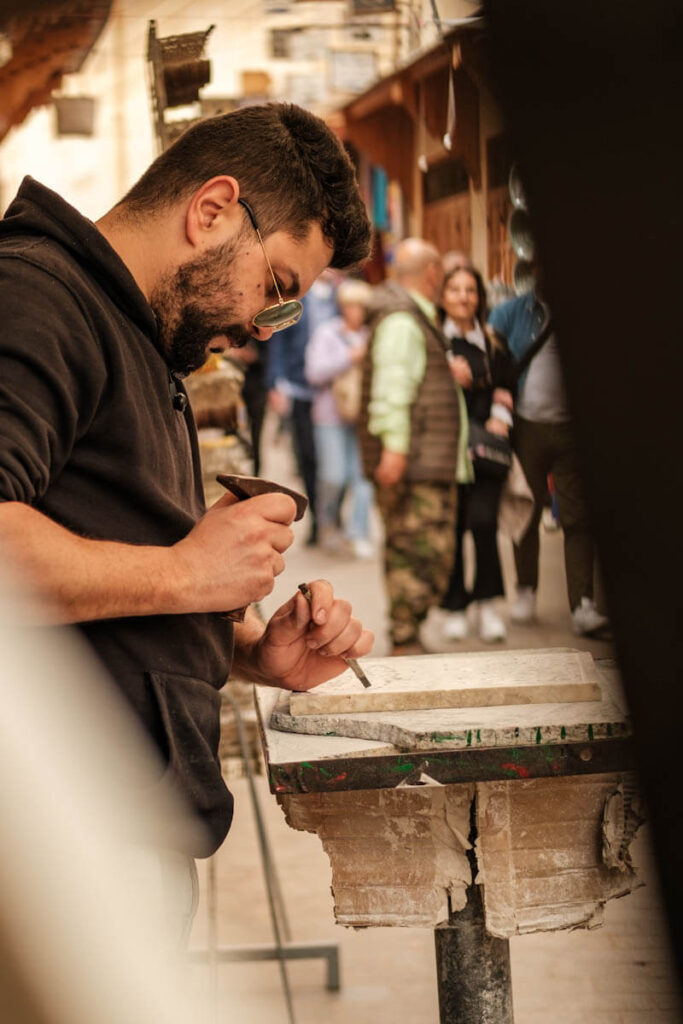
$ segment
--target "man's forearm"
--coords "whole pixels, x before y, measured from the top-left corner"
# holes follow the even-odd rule
[[[273,681],[263,676],[258,669],[256,654],[256,649],[265,629],[265,624],[254,608],[249,606],[246,613],[244,622],[235,624],[234,631],[234,653],[231,677],[240,679],[259,684],[273,685]]]
[[[76,535],[29,506],[18,502],[0,503],[0,543],[5,542],[9,558],[36,593],[55,621],[80,622],[98,619],[167,614],[213,613],[239,608],[260,600],[273,589],[274,579],[284,568],[283,554],[294,539],[290,526],[297,508],[291,498],[275,492],[239,502],[230,494],[218,500],[192,527],[187,534],[170,546],[142,545],[89,539]]]
[[[4,554],[36,596],[39,606],[52,621],[69,623],[124,616],[172,613],[181,611],[180,583],[175,572],[170,548],[134,545],[88,539],[77,536],[31,507],[19,502],[0,503],[0,538]]]

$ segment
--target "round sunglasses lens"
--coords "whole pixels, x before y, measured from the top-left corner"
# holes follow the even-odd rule
[[[253,320],[254,325],[258,327],[272,328],[276,331],[295,324],[299,320],[304,309],[298,300],[292,300],[273,306],[267,307],[256,314]]]

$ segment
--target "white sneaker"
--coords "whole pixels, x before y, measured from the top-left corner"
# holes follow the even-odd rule
[[[451,641],[459,641],[466,638],[468,631],[468,621],[466,611],[457,611],[449,613],[443,625],[442,631],[444,639]]]
[[[528,624],[534,621],[536,617],[536,592],[530,587],[517,587],[516,596],[510,607],[510,617],[513,622],[520,624]]]
[[[575,633],[579,635],[591,635],[607,626],[608,622],[607,618],[598,612],[595,602],[591,598],[583,597],[580,603],[572,612],[572,626]]]
[[[507,630],[504,622],[496,610],[492,601],[481,601],[478,603],[479,613],[479,636],[482,641],[488,643],[492,643],[505,640],[507,636]]]
[[[360,559],[373,559],[375,552],[372,542],[366,538],[354,538],[351,543],[352,549],[354,556]]]

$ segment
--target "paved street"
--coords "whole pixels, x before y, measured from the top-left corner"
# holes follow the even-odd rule
[[[604,928],[525,936],[511,940],[515,1024],[673,1024],[680,1019],[662,922],[646,826],[633,845],[634,862],[642,869],[643,888],[607,905]],[[289,970],[298,1024],[382,1024],[408,1020],[413,1024],[436,1024],[438,1017],[433,933],[426,929],[372,929],[352,932],[334,925],[328,861],[316,836],[291,831],[261,776],[258,786],[295,942],[333,941],[340,944],[342,987],[338,994],[325,991],[324,963],[320,960],[290,963]],[[216,859],[218,894],[219,943],[233,945],[271,942],[268,909],[247,783],[240,777],[231,782],[237,809],[233,829]],[[376,634],[376,655],[389,653],[385,628],[385,602],[378,559],[365,562],[328,556],[303,544],[307,528],[303,522],[275,591],[263,604],[267,615],[288,597],[299,582],[325,576],[352,602],[358,614]],[[576,638],[571,632],[565,590],[561,533],[542,533],[539,622],[532,627],[510,629],[507,647],[572,646],[588,650],[597,658],[612,655],[608,643]],[[278,1024],[287,1020],[276,962],[219,965],[217,1020],[236,1024]],[[267,424],[264,476],[297,486],[288,444],[271,445],[272,424]],[[484,647],[475,637],[456,645],[441,642],[438,614],[428,620],[423,638],[430,650],[476,650]],[[192,945],[203,946],[207,937],[206,865],[202,864],[203,904],[194,927]],[[210,996],[209,971],[192,968],[199,999]],[[513,578],[510,546],[502,543],[506,584],[511,591]]]

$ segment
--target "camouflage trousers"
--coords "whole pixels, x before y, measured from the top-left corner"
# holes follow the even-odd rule
[[[419,628],[431,607],[439,606],[448,586],[454,555],[457,485],[422,483],[402,481],[397,485],[387,488],[376,487],[376,501],[384,524],[385,542],[385,582],[389,603],[390,633],[393,644],[411,643],[418,640]]]

